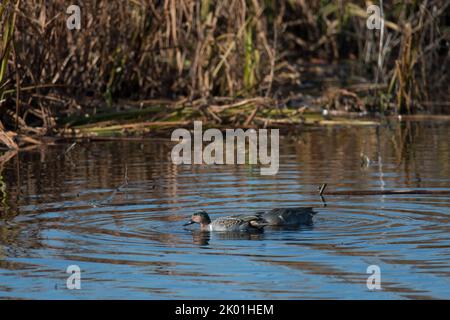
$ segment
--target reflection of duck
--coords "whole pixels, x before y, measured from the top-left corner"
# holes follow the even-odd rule
[[[219,241],[242,240],[248,241],[253,240],[262,240],[264,236],[264,232],[239,232],[241,231],[233,232],[232,231],[226,232],[216,232],[212,233],[207,231],[195,230],[192,233],[192,239],[194,244],[201,245],[208,245],[211,240]]]
[[[297,208],[278,208],[265,212],[258,212],[254,215],[241,215],[222,217],[212,221],[206,211],[200,211],[193,214],[190,221],[184,225],[186,226],[195,223],[199,223],[203,231],[256,231],[261,230],[266,226],[287,226],[308,225],[312,225],[312,218],[315,213],[312,208],[306,207],[299,207]]]

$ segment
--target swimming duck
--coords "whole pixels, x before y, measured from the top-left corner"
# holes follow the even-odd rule
[[[264,212],[258,212],[254,215],[238,215],[222,217],[212,221],[211,220],[207,212],[202,210],[193,214],[189,222],[183,225],[186,226],[195,223],[199,223],[202,231],[253,231],[257,230],[261,231],[266,226],[294,226],[303,224],[308,225],[312,225],[312,217],[316,214],[311,207],[299,207],[297,208],[279,208]]]
[[[238,215],[222,217],[212,221],[206,211],[200,211],[193,214],[189,222],[183,225],[186,226],[195,223],[199,223],[202,231],[227,231],[231,232],[240,231],[260,231],[268,224],[265,220],[258,216],[244,215]]]
[[[261,218],[266,221],[269,226],[286,226],[307,225],[311,225],[313,222],[312,218],[316,213],[312,207],[297,207],[295,208],[278,208],[265,212],[258,212],[254,215]]]

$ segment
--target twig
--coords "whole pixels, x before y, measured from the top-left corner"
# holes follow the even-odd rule
[[[17,150],[20,148],[14,140],[14,136],[15,138],[16,134],[12,132],[6,132],[2,130],[0,130],[0,142],[1,142],[9,149]]]
[[[129,182],[128,179],[128,172],[127,163],[125,166],[124,181],[121,185],[115,188],[110,195],[98,201],[90,201],[90,205],[94,207],[101,206],[105,205],[113,201],[114,197],[116,196],[117,192],[121,191],[121,189],[127,187]]]
[[[68,156],[70,151],[73,150],[77,143],[78,142],[75,142],[73,143],[66,149],[62,155],[61,154],[57,156],[57,159],[62,159],[60,158],[64,157]]]
[[[252,112],[246,120],[244,124],[245,126],[249,126],[253,120],[257,113],[259,109],[258,105]]]
[[[319,187],[319,195],[322,197],[325,190],[327,186],[327,184],[325,183],[323,184]]]
[[[210,109],[216,113],[219,113],[223,111],[231,108],[240,107],[246,105],[254,104],[257,105],[261,105],[270,104],[273,100],[269,98],[259,97],[255,97],[257,98],[244,99],[235,103],[226,105],[216,106],[218,105],[213,105],[209,106]]]

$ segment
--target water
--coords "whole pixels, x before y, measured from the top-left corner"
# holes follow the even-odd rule
[[[280,170],[277,176],[260,176],[258,168],[244,165],[192,166],[174,166],[170,159],[171,144],[161,140],[119,141],[80,143],[64,157],[64,151],[70,144],[48,146],[22,152],[0,165],[0,298],[60,299],[111,299],[293,299],[316,298],[377,299],[450,298],[450,194],[372,195],[368,196],[326,195],[327,191],[380,190],[407,188],[450,191],[450,124],[443,122],[410,122],[376,127],[331,127],[306,129],[280,140]],[[315,206],[317,213],[314,226],[288,230],[267,230],[262,234],[207,234],[182,226],[194,211],[204,208],[213,218],[228,214],[248,214],[270,207]],[[77,264],[81,269],[81,290],[68,290],[66,267]],[[381,290],[370,291],[367,287],[367,267],[378,265],[381,271]],[[328,183],[323,202],[317,194],[318,185]],[[361,162],[361,152],[371,159],[369,164]],[[128,186],[115,190],[125,182],[126,175]]]

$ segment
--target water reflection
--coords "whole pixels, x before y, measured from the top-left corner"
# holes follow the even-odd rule
[[[450,124],[438,122],[388,123],[375,127],[337,127],[309,128],[286,136],[280,140],[280,170],[278,176],[261,176],[255,166],[175,166],[170,161],[171,143],[153,140],[114,142],[78,143],[70,152],[70,157],[62,156],[70,145],[45,146],[17,154],[9,152],[0,154],[0,297],[43,298],[288,298],[450,298],[450,200],[448,194],[330,195],[324,194],[325,204],[318,195],[317,187],[327,182],[327,190],[339,191],[416,189],[450,191]],[[268,228],[262,233],[210,233],[184,228],[183,224],[193,212],[203,209],[214,219],[223,215],[252,213],[277,207],[291,207],[312,205],[318,211],[312,226],[296,228]],[[65,268],[71,264],[79,264],[83,273],[83,290],[76,292],[65,290]],[[366,287],[366,267],[372,264],[380,265],[383,291],[371,292]]]
[[[264,232],[216,232],[212,233],[204,231],[192,231],[192,239],[194,244],[206,246],[210,244],[211,238],[213,241],[234,240],[264,240]]]

